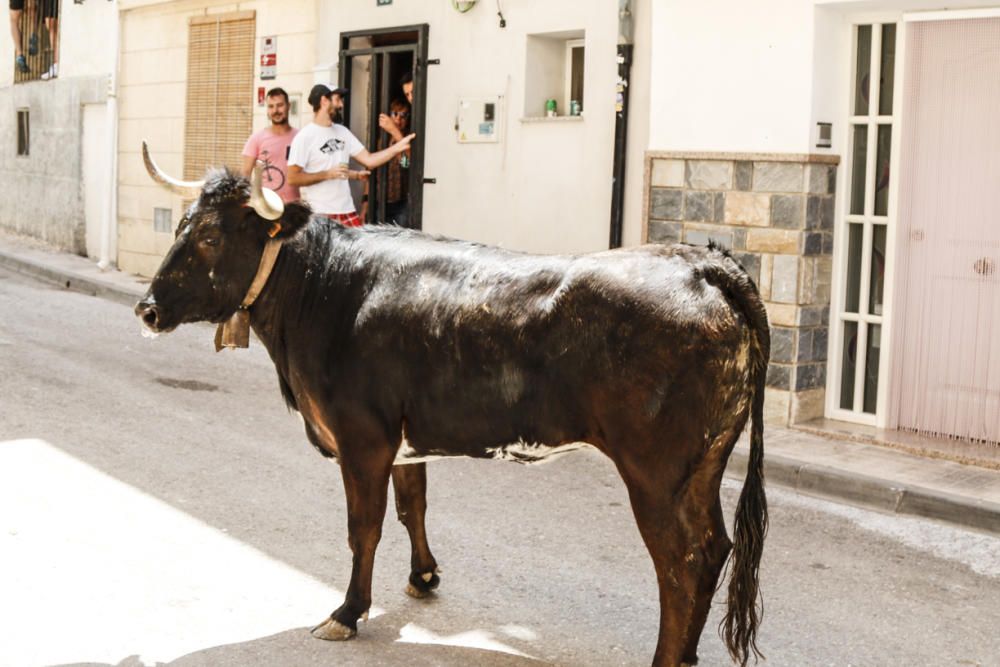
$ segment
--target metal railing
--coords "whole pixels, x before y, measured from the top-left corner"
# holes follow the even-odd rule
[[[53,50],[49,40],[49,34],[42,16],[42,0],[25,0],[19,23],[21,31],[21,49],[28,67],[28,71],[21,71],[16,62],[12,62],[14,69],[14,82],[18,83],[39,80],[49,69],[52,64],[53,56]],[[11,54],[11,61],[15,59]]]

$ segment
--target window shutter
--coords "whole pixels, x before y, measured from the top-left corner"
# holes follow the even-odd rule
[[[189,26],[187,98],[184,163],[184,179],[199,180],[204,177],[207,168],[227,166],[235,170],[239,168],[243,146],[252,129],[255,21],[254,12],[237,12],[215,16],[192,17]]]

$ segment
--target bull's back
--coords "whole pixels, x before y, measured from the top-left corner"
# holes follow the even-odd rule
[[[652,420],[679,403],[703,404],[720,383],[739,379],[745,372],[731,363],[748,339],[740,318],[720,291],[703,280],[688,253],[704,262],[705,254],[695,249],[643,248],[576,257],[535,256],[466,247],[458,257],[447,243],[438,253],[431,251],[396,265],[390,252],[382,260],[376,286],[359,313],[352,344],[359,368],[384,384],[379,392],[402,404],[409,443],[419,451],[447,445],[469,455],[482,455],[482,450],[520,441],[550,444],[594,440],[604,414],[629,413],[632,419]]]

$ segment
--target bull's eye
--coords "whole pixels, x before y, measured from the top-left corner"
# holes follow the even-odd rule
[[[202,243],[207,246],[213,247],[219,245],[220,239],[217,237],[209,237],[202,239]]]

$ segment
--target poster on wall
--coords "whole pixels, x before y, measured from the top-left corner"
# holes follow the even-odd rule
[[[276,78],[277,74],[277,61],[276,36],[267,36],[262,38],[260,57],[260,79],[265,80],[271,80]]]

